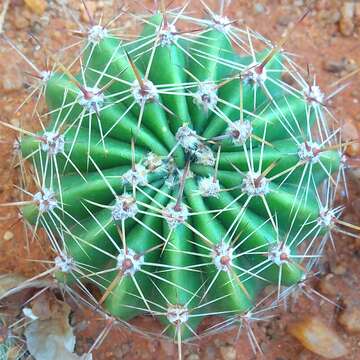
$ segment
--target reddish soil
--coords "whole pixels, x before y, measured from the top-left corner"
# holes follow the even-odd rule
[[[311,12],[292,35],[286,46],[287,50],[300,55],[299,62],[304,65],[310,64],[311,72],[316,72],[319,84],[328,94],[334,90],[333,83],[353,71],[360,63],[360,7],[358,2],[354,1],[357,12],[351,19],[344,20],[341,10],[344,0],[318,0]],[[254,325],[255,333],[267,360],[313,360],[321,358],[307,350],[287,332],[287,325],[309,313],[320,315],[329,326],[334,327],[349,349],[348,355],[343,360],[360,359],[360,336],[348,333],[338,322],[338,311],[334,306],[316,296],[311,300],[300,294],[296,302],[269,322]],[[44,64],[44,53],[29,36],[29,32],[33,33],[51,50],[59,49],[74,41],[70,29],[76,28],[71,13],[76,17],[81,13],[80,18],[83,22],[86,18],[78,0],[67,0],[67,12],[59,5],[62,1],[48,1],[47,10],[40,16],[26,6],[22,0],[12,0],[10,4],[4,27],[6,34],[41,68]],[[333,301],[346,305],[360,306],[360,241],[335,234],[336,254],[330,245],[323,266],[324,276],[312,285]],[[0,273],[19,272],[29,277],[45,270],[41,263],[28,261],[46,259],[51,256],[43,239],[25,239],[23,225],[16,223],[17,209],[0,208]],[[27,72],[31,72],[30,67],[4,42],[0,39],[0,120],[31,129],[37,126],[37,120],[32,118],[33,101],[26,105],[17,113],[17,108],[29,93]],[[305,11],[304,1],[292,0],[262,0],[257,1],[233,0],[228,12],[230,18],[236,19],[275,41],[279,39],[285,28]],[[148,339],[129,333],[117,327],[112,329],[102,344],[94,353],[94,359],[176,359],[176,346],[158,339]],[[184,345],[184,358],[189,360],[204,359],[229,359],[247,360],[261,358],[253,355],[245,330],[237,341],[235,330]],[[345,134],[348,139],[359,138],[360,122],[360,98],[359,75],[349,78],[350,86],[331,101],[331,109],[345,127]],[[16,201],[20,198],[12,183],[18,183],[19,172],[12,167],[17,160],[13,155],[14,131],[0,127],[0,203]],[[77,348],[79,354],[87,350],[106,324],[90,314],[76,310],[72,320],[78,333]],[[359,175],[353,170],[350,182],[351,195],[347,203],[345,220],[356,224],[360,223]],[[117,1],[106,0],[102,1],[89,1],[89,8],[103,13],[106,20],[115,14],[119,5],[109,6]],[[135,321],[149,327],[157,326],[152,319],[142,318]],[[349,151],[354,158],[360,155],[359,145],[353,145]],[[193,0],[192,8],[200,8],[200,2]],[[153,6],[150,1],[143,1],[145,5]],[[131,28],[133,23],[122,24]],[[207,0],[210,5],[216,2]]]

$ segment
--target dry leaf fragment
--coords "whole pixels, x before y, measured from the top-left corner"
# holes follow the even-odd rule
[[[13,273],[7,274],[0,274],[0,301],[8,297],[18,293],[26,289],[37,288],[50,287],[54,287],[55,283],[52,281],[44,279],[37,280],[28,279],[23,276],[19,274]]]
[[[51,292],[46,292],[32,300],[31,307],[26,309],[25,313],[30,314],[30,318],[37,319],[33,321],[26,327],[25,332],[27,347],[32,356],[37,360],[75,360],[84,359],[88,360],[92,359],[91,355],[87,355],[79,356],[73,353],[75,348],[75,344],[76,340],[72,328],[69,323],[69,316],[71,309],[67,304],[58,300]]]

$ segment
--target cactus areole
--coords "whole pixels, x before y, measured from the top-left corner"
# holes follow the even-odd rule
[[[90,27],[77,72],[59,66],[44,79],[48,122],[46,129],[34,136],[23,136],[20,146],[23,156],[33,161],[38,187],[29,204],[21,210],[25,219],[44,228],[57,255],[55,263],[57,279],[70,286],[95,284],[102,293],[96,304],[116,318],[127,321],[140,314],[151,314],[163,323],[166,335],[187,338],[195,335],[204,316],[240,317],[253,309],[263,288],[273,283],[275,289],[295,285],[303,279],[305,268],[315,252],[316,239],[326,234],[333,219],[323,220],[322,194],[339,168],[340,152],[333,146],[336,141],[327,119],[323,103],[324,97],[317,85],[308,85],[290,56],[253,31],[236,28],[227,18],[215,16],[210,20],[197,19],[181,14],[159,12],[146,19],[141,35],[135,41],[125,42],[100,25]],[[292,86],[283,80],[285,74],[292,77]],[[178,20],[186,25],[185,30],[177,30]]]

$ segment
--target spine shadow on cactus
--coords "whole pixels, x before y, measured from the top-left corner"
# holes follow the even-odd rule
[[[319,127],[317,112],[301,91],[283,85],[282,74],[288,71],[285,54],[275,52],[269,62],[261,64],[272,49],[253,52],[255,34],[236,32],[237,42],[227,31],[227,26],[208,25],[200,32],[181,35],[163,14],[159,13],[148,19],[138,40],[128,43],[108,34],[96,40],[90,38],[83,52],[81,72],[75,76],[54,72],[46,84],[46,100],[50,121],[45,131],[21,140],[22,155],[33,160],[38,180],[38,191],[33,198],[33,203],[23,208],[23,215],[29,222],[42,225],[57,238],[62,255],[71,259],[69,267],[59,266],[56,277],[70,286],[75,282],[96,284],[102,292],[101,305],[114,316],[127,321],[139,314],[152,314],[164,324],[167,335],[184,339],[195,335],[201,320],[208,315],[234,316],[244,314],[254,306],[258,294],[266,285],[290,286],[302,280],[305,264],[314,254],[302,254],[301,246],[327,228],[318,230],[321,207],[316,190],[324,182],[331,182],[331,173],[338,171],[340,160],[338,151],[327,148],[327,141],[315,142],[312,127]]]

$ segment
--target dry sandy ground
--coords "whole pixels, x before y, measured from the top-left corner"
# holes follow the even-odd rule
[[[350,73],[360,64],[360,4],[355,2],[357,13],[347,18],[343,8],[345,1],[329,0],[320,1],[313,6],[313,10],[300,25],[287,44],[287,49],[300,55],[299,61],[304,65],[310,64],[312,71],[316,69],[317,79],[323,89],[328,93],[333,91],[331,84]],[[345,359],[360,359],[360,336],[345,331],[338,323],[338,314],[335,307],[317,297],[312,301],[301,295],[287,312],[282,312],[271,322],[253,326],[267,360],[321,359],[307,350],[287,332],[288,324],[310,313],[321,317],[329,327],[333,327],[350,350]],[[49,1],[45,10],[41,8],[42,1],[24,1],[30,4],[40,4],[32,9],[26,6],[22,0],[12,0],[10,4],[4,27],[7,35],[40,67],[44,67],[44,53],[27,33],[32,32],[50,49],[56,50],[74,41],[69,30],[75,27],[69,11],[65,14],[58,1]],[[352,309],[360,322],[360,241],[336,235],[336,253],[329,247],[324,264],[325,274],[312,284],[327,297]],[[32,70],[0,39],[0,118],[15,125],[21,124],[29,129],[37,126],[37,121],[31,120],[32,103],[24,106],[20,112],[15,111],[27,94],[29,78],[24,72]],[[27,248],[22,224],[13,225],[17,215],[16,210],[0,209],[0,273],[17,272],[30,276],[43,270],[43,266],[27,260],[31,259],[45,259],[50,256],[43,241],[32,241]],[[296,20],[305,10],[304,0],[268,0],[256,1],[233,0],[229,10],[229,17],[237,19],[273,40],[277,40],[288,24]],[[173,345],[157,340],[147,340],[127,333],[120,329],[113,329],[95,354],[95,359],[171,359],[177,352]],[[200,359],[255,359],[248,343],[246,333],[242,334],[238,341],[234,341],[235,331],[202,340],[196,344],[184,346],[185,358],[193,360]],[[332,101],[330,106],[337,118],[344,123],[345,133],[349,139],[359,137],[360,121],[360,97],[359,76],[353,76],[349,87]],[[0,203],[14,201],[18,196],[12,185],[17,179],[18,173],[11,168],[14,163],[12,147],[15,138],[14,132],[1,128],[0,133]],[[102,321],[90,320],[81,311],[76,311],[73,320],[78,333],[77,349],[81,352],[87,350],[106,323]],[[359,178],[350,181],[351,195],[347,203],[346,220],[360,224]],[[89,1],[89,7],[99,13],[104,12],[105,19],[114,14],[110,6],[118,1]],[[87,18],[77,0],[67,0],[67,8],[83,21]],[[349,150],[354,159],[360,155],[359,147],[355,145]],[[152,319],[138,319],[139,322],[153,324]],[[194,9],[200,6],[199,1],[192,1]],[[151,6],[150,1],[145,1],[146,5]],[[129,21],[125,26],[133,27]],[[357,178],[354,170],[352,177]]]

